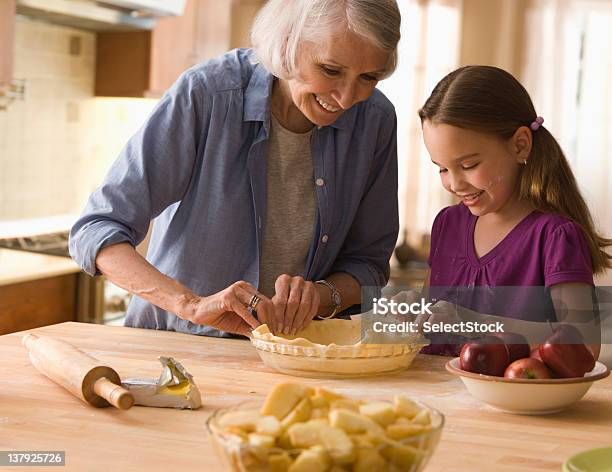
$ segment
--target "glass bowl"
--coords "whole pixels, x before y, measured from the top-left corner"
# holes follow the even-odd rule
[[[394,440],[387,438],[375,446],[364,446],[354,441],[352,456],[336,460],[337,455],[333,449],[323,448],[327,457],[332,457],[330,466],[319,469],[322,471],[330,469],[332,465],[343,471],[364,470],[359,467],[369,464],[368,470],[377,472],[394,471],[417,472],[423,470],[438,445],[445,420],[443,414],[423,403],[417,401],[416,404],[421,408],[427,410],[431,419],[431,426],[427,431],[402,439]],[[224,415],[230,412],[243,411],[260,411],[262,401],[251,400],[231,407],[216,410],[207,420],[206,426],[212,440],[214,448],[228,470],[243,472],[277,470],[287,470],[289,464],[294,462],[299,455],[313,448],[297,448],[287,449],[280,447],[278,437],[272,447],[256,447],[237,435],[224,429],[220,424]],[[375,463],[364,462],[373,456],[384,460],[384,466],[382,462]],[[290,462],[279,461],[280,457],[288,457]],[[316,472],[316,469],[309,469],[309,472]],[[361,459],[361,465],[356,464]]]

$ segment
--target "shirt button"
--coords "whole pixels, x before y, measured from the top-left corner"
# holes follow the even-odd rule
[[[323,243],[327,243],[329,238],[327,234],[326,234],[322,236],[321,240]]]
[[[324,183],[324,179],[320,178],[317,178],[315,182],[316,185],[320,187],[322,187],[323,186],[325,182]]]

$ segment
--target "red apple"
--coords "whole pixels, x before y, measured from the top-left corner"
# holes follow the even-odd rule
[[[540,379],[548,379],[552,378],[552,374],[545,364],[540,360],[533,358],[522,358],[511,363],[506,369],[504,375],[505,378]]]
[[[553,331],[553,335],[555,335],[555,339],[558,343],[563,344],[577,344],[584,343],[584,338],[582,334],[579,329],[572,325],[563,323],[557,326]]]
[[[540,357],[539,350],[539,346],[531,350],[530,355],[529,357],[534,358],[542,362],[543,362],[542,358]]]
[[[563,378],[581,377],[595,367],[595,360],[593,355],[589,348],[581,340],[583,339],[576,328],[566,325],[560,325],[539,349],[539,353],[541,358],[547,366]]]
[[[493,336],[488,336],[479,340],[467,343],[463,347],[460,354],[460,365],[462,370],[481,374],[497,376],[503,376],[505,370],[509,363],[508,347],[498,338]]]
[[[498,337],[505,343],[508,348],[509,354],[509,358],[510,364],[516,360],[530,357],[530,348],[529,344],[527,340],[523,335],[517,333],[509,332],[507,333],[501,333],[495,336]]]

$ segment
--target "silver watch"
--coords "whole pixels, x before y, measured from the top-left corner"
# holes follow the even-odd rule
[[[314,283],[321,284],[329,288],[331,292],[331,299],[334,306],[334,310],[330,315],[322,317],[323,316],[317,316],[318,319],[330,319],[334,317],[341,309],[342,305],[341,297],[339,292],[334,285],[327,281],[323,279],[324,280],[319,280]]]

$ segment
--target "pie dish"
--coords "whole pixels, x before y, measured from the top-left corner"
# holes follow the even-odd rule
[[[367,342],[368,333],[362,334],[361,319],[344,320],[340,318],[312,322],[303,330],[292,336],[272,333],[265,323],[252,331],[251,341],[265,364],[283,373],[299,376],[312,377],[329,377],[336,378],[369,376],[397,371],[407,368],[421,348],[428,343],[426,339],[416,335],[412,337],[383,344]]]

